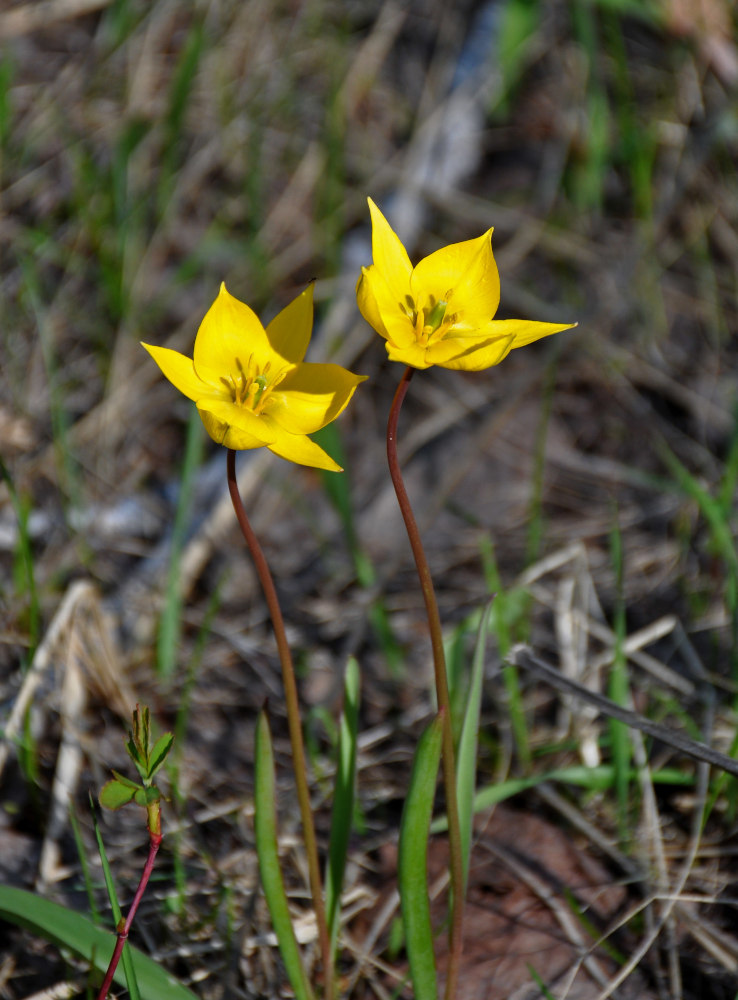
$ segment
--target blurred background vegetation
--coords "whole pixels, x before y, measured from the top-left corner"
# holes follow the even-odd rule
[[[277,667],[265,609],[225,497],[225,454],[205,437],[190,404],[161,379],[139,340],[188,351],[222,280],[266,320],[315,277],[318,321],[309,360],[334,360],[370,377],[342,419],[320,442],[347,467],[340,480],[291,466],[261,452],[241,456],[243,494],[274,569],[299,662],[319,805],[346,656],[357,655],[363,671],[361,798],[345,976],[357,996],[392,996],[389,963],[403,964],[382,905],[392,888],[392,847],[417,729],[430,710],[428,650],[420,595],[386,475],[383,442],[385,415],[401,372],[357,313],[353,291],[360,266],[370,262],[367,194],[381,205],[415,258],[492,226],[503,291],[499,315],[579,323],[577,329],[511,355],[500,368],[476,375],[430,370],[414,381],[400,432],[409,483],[431,554],[459,692],[481,604],[495,591],[479,784],[543,776],[568,764],[609,765],[612,781],[521,793],[479,831],[482,856],[471,882],[481,939],[468,945],[465,996],[506,997],[531,986],[530,950],[549,955],[537,972],[551,987],[576,966],[578,997],[596,997],[604,987],[560,925],[537,912],[556,948],[513,936],[515,892],[531,892],[525,908],[549,910],[500,847],[510,830],[552,850],[537,862],[573,893],[584,876],[619,893],[594,920],[564,894],[566,909],[588,942],[606,934],[605,983],[657,931],[621,996],[735,997],[738,987],[733,851],[736,787],[715,774],[701,794],[692,763],[599,722],[529,677],[498,669],[512,642],[524,641],[578,680],[730,753],[738,749],[738,551],[736,547],[738,248],[738,55],[735,8],[728,0],[347,0],[20,0],[0,8],[0,704],[5,722],[0,820],[0,878],[86,908],[79,849],[95,863],[85,794],[124,762],[122,734],[137,699],[179,736],[172,772],[171,836],[144,919],[146,947],[205,996],[280,996],[280,971],[258,935],[267,926],[256,891],[249,812],[254,715],[267,696],[284,733]],[[1,947],[0,992],[24,997],[66,975],[55,953],[15,930]],[[126,892],[134,883],[143,824],[121,813],[105,829]],[[631,769],[647,760],[688,784],[653,788]],[[521,960],[503,972],[489,955],[496,940]],[[666,910],[658,898],[680,891],[694,901]],[[283,829],[296,829],[291,796],[284,797]],[[303,886],[299,852],[292,847],[297,901]],[[79,751],[60,780],[61,749]],[[66,814],[71,804],[82,828],[77,844]]]

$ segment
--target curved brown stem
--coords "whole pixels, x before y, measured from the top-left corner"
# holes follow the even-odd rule
[[[390,411],[387,428],[387,454],[390,473],[413,553],[424,599],[432,647],[437,703],[443,717],[442,744],[442,766],[449,834],[451,901],[451,922],[449,936],[449,960],[445,994],[446,1000],[455,998],[462,949],[463,917],[464,904],[463,869],[450,702],[441,624],[431,573],[418,528],[401,473],[397,452],[397,429],[400,410],[414,372],[414,368],[407,366],[396,391]]]
[[[333,972],[332,953],[326,919],[316,837],[308,786],[306,762],[296,681],[292,659],[276,589],[265,557],[248,519],[238,487],[235,469],[235,451],[229,449],[227,455],[227,472],[229,492],[238,522],[254,562],[271,618],[281,665],[297,795],[301,816],[311,891],[322,957],[326,1000],[333,1000]]]

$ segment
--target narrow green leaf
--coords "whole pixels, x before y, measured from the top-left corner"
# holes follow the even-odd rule
[[[592,791],[603,791],[614,786],[616,771],[614,765],[602,765],[594,767],[576,765],[568,768],[555,769],[531,777],[512,779],[482,788],[474,795],[474,813],[479,812],[537,786],[544,782],[557,782],[574,785]],[[653,784],[675,785],[688,787],[694,785],[694,776],[674,768],[665,768],[650,775]],[[440,816],[431,824],[431,833],[439,833],[446,831],[448,827],[447,816]],[[629,775],[631,780],[637,780],[638,772],[632,768]]]
[[[474,810],[474,799],[476,776],[478,736],[481,709],[486,643],[494,598],[485,607],[479,626],[473,659],[469,689],[457,754],[457,796],[459,815],[464,883],[464,890],[467,883],[470,857]]]
[[[71,803],[68,812],[74,836],[78,856],[85,886],[89,909],[94,923],[98,925],[102,922],[98,907],[96,902],[92,877],[87,852],[79,822],[74,808]]]
[[[534,967],[528,963],[527,966],[528,970],[536,985],[541,992],[542,997],[546,1000],[557,1000],[546,986],[544,982]]]
[[[398,860],[398,880],[407,952],[416,1000],[437,1000],[437,981],[427,882],[427,847],[441,751],[443,715],[439,714],[420,738],[414,761],[401,824]]]
[[[254,813],[255,836],[261,881],[274,929],[289,979],[298,1000],[313,1000],[313,994],[303,966],[290,915],[288,902],[283,882],[278,853],[276,810],[275,806],[276,794],[273,749],[266,712],[262,711],[259,716],[256,729]]]
[[[90,798],[90,803],[95,834],[107,892],[113,915],[114,926],[118,926],[122,918],[122,914],[118,900],[111,869],[108,861],[106,852],[93,801]]]
[[[171,545],[164,600],[157,632],[157,672],[164,677],[170,677],[176,669],[182,628],[182,579],[181,564],[191,518],[197,472],[202,459],[205,434],[198,411],[193,406],[188,423],[184,457],[179,482],[179,494],[172,528]]]
[[[96,926],[86,917],[61,905],[21,889],[0,885],[0,919],[24,928],[61,948],[67,949],[84,961],[89,962],[102,976],[106,970],[115,944],[115,935]],[[197,1000],[196,995],[138,949],[128,945],[142,1000]],[[121,987],[127,986],[123,968],[119,967],[113,980]]]
[[[94,802],[90,802],[95,833],[108,895],[110,901],[116,928],[120,926],[123,919],[111,871],[98,822]],[[132,1000],[140,1000],[140,989],[137,982],[136,972],[131,953],[130,943],[126,940],[121,957],[125,981]]]
[[[19,581],[27,592],[28,602],[28,625],[30,645],[27,654],[27,663],[31,663],[38,641],[41,619],[41,613],[35,575],[32,544],[28,530],[28,521],[29,507],[17,494],[13,480],[4,462],[0,456],[0,477],[6,484],[12,508],[17,521],[18,533],[15,557],[17,567],[21,569]]]
[[[153,747],[149,756],[149,770],[148,777],[151,779],[164,762],[170,751],[175,738],[172,733],[167,732],[158,739]]]
[[[325,886],[326,912],[332,948],[335,950],[340,920],[341,893],[353,817],[355,791],[360,673],[357,661],[352,656],[347,663],[344,684],[344,701],[339,733],[337,766]]]
[[[627,660],[625,653],[626,626],[625,605],[623,594],[624,578],[624,560],[621,534],[616,513],[616,518],[610,537],[611,554],[616,581],[617,596],[613,627],[615,639],[613,662],[609,678],[609,696],[617,704],[625,708],[631,704]],[[616,793],[620,836],[624,844],[630,837],[629,813],[631,804],[631,786],[630,777],[632,753],[630,731],[624,723],[614,719],[608,719],[610,733],[612,761],[615,768],[614,786]]]

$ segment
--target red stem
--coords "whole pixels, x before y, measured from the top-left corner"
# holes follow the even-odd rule
[[[433,655],[437,704],[443,718],[442,741],[442,766],[449,835],[451,897],[451,920],[449,932],[449,960],[445,994],[446,1000],[455,1000],[462,948],[464,896],[462,851],[458,808],[451,713],[441,622],[431,573],[416,521],[404,483],[397,454],[397,430],[400,410],[415,370],[408,365],[396,391],[390,411],[387,428],[387,454],[390,473],[413,553],[425,603]]]
[[[115,947],[104,979],[96,1000],[105,1000],[110,988],[134,919],[144,893],[153,870],[157,853],[162,841],[162,834],[150,832],[149,852],[140,881],[132,902],[122,930],[118,931]]]
[[[235,451],[229,449],[227,455],[227,471],[229,492],[238,522],[254,562],[271,617],[281,665],[297,795],[300,809],[313,905],[315,913],[324,971],[326,1000],[333,1000],[333,960],[325,913],[316,837],[310,799],[296,679],[282,614],[274,582],[262,549],[248,519],[238,487],[235,469]]]

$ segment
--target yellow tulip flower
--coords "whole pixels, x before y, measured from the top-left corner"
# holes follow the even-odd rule
[[[312,284],[281,311],[265,329],[251,308],[229,294],[223,283],[218,296],[204,318],[197,333],[192,359],[171,349],[143,344],[172,384],[196,404],[207,431],[216,442],[236,451],[264,446],[277,455],[295,463],[333,471],[342,471],[324,450],[307,437],[336,418],[343,411],[364,376],[358,376],[335,364],[303,363],[312,330],[313,310]]]
[[[478,371],[499,364],[511,350],[576,325],[535,322],[524,320],[493,320],[500,298],[499,276],[491,245],[492,228],[478,238],[444,247],[426,257],[413,267],[402,243],[373,201],[368,199],[372,221],[372,266],[363,269],[357,285],[357,301],[363,317],[384,339],[389,358],[418,369],[425,369],[434,365],[452,369]]]

